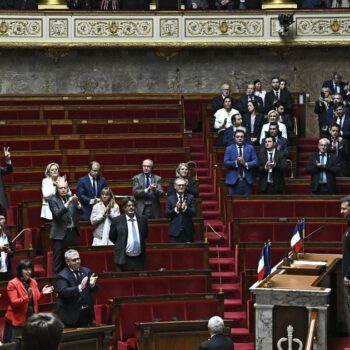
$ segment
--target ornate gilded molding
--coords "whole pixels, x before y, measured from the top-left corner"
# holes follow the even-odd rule
[[[119,19],[115,18],[111,19],[93,19],[86,18],[82,19],[75,19],[75,38],[91,38],[120,37],[153,37],[153,19],[135,19],[131,18],[125,19]]]
[[[300,36],[341,36],[350,36],[350,17],[342,18],[329,17],[315,18],[307,18],[303,17],[301,18],[297,18],[296,24],[297,26],[297,35]]]
[[[177,18],[166,18],[162,19],[161,17],[160,22],[160,37],[165,38],[178,38],[179,36],[179,19]]]
[[[245,36],[259,37],[263,36],[263,31],[264,27],[263,22],[263,18],[249,18],[251,19],[243,18],[232,19],[222,18],[209,18],[199,19],[185,19],[185,36],[189,38],[192,37],[219,37],[232,36],[247,37]]]
[[[281,37],[279,32],[278,14],[291,11],[282,11],[252,12],[247,11],[235,12],[183,12],[179,11],[165,12],[109,12],[107,17],[105,12],[59,12],[51,11],[41,12],[1,13],[0,18],[0,48],[15,47],[129,47],[176,48],[197,47],[201,48],[218,47],[279,47],[344,46],[350,46],[350,15],[343,11],[332,11],[332,16],[325,12],[293,11],[295,22],[290,28],[286,36]]]
[[[12,37],[25,38],[40,38],[43,36],[42,25],[42,19],[34,19],[16,18],[11,19],[0,19],[0,37],[9,37],[14,38]]]
[[[68,20],[69,19],[61,18],[56,19],[52,18],[50,19],[49,20],[49,34],[50,38],[68,38]]]

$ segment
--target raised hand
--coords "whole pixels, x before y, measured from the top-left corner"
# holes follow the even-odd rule
[[[54,287],[49,285],[45,285],[42,289],[42,294],[47,295],[47,294],[51,294],[54,290]]]
[[[11,147],[3,147],[4,155],[4,156],[6,160],[10,160],[11,156],[10,151],[9,153],[9,148]]]

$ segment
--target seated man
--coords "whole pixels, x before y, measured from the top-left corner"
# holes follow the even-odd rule
[[[306,172],[311,174],[311,192],[314,194],[336,194],[336,178],[340,170],[340,166],[336,156],[327,152],[330,144],[329,140],[325,138],[321,138],[318,143],[318,147],[319,151],[312,153],[309,159],[308,163],[306,167]]]
[[[206,342],[201,343],[198,350],[234,350],[234,346],[231,338],[224,335],[224,322],[222,318],[218,316],[214,316],[209,319],[208,324],[208,328],[210,336],[209,340],[205,341]]]
[[[169,229],[169,240],[171,243],[182,242],[193,242],[194,238],[194,226],[192,218],[196,216],[196,205],[194,197],[190,194],[185,192],[186,187],[186,183],[185,179],[177,178],[174,183],[175,193],[167,198],[166,211],[166,215],[170,218]]]
[[[253,169],[257,166],[258,162],[254,147],[252,145],[244,143],[245,137],[245,132],[242,130],[237,130],[234,136],[235,144],[228,146],[225,151],[224,158],[224,166],[228,169],[225,182],[228,187],[228,195],[241,195],[252,194],[254,179]]]
[[[264,141],[265,143],[265,149],[259,153],[259,159],[260,187],[260,192],[264,194],[282,194],[284,190],[285,184],[284,178],[287,165],[285,154],[283,152],[276,149],[276,139],[270,136],[267,136]]]

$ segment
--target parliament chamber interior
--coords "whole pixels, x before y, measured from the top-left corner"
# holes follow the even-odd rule
[[[199,189],[193,243],[168,243],[169,220],[166,216],[166,195],[160,198],[161,213],[159,218],[149,219],[145,271],[117,273],[114,262],[114,246],[92,246],[94,228],[89,221],[81,221],[79,251],[82,264],[98,275],[98,291],[93,295],[96,323],[101,327],[75,329],[64,333],[63,349],[73,348],[118,350],[195,349],[208,338],[207,321],[216,314],[225,320],[225,332],[232,338],[235,350],[288,349],[287,344],[277,345],[288,338],[287,325],[295,329],[292,338],[300,339],[305,349],[325,349],[334,350],[350,348],[350,338],[339,334],[339,329],[343,326],[341,270],[342,239],[348,224],[340,212],[340,199],[350,194],[349,159],[345,159],[333,193],[312,193],[308,165],[311,154],[318,151],[318,139],[328,137],[314,104],[325,101],[322,82],[333,79],[334,71],[343,76],[344,90],[331,93],[342,95],[346,115],[350,105],[349,66],[345,63],[350,43],[349,28],[350,16],[349,5],[336,6],[337,1],[294,1],[290,0],[230,1],[232,8],[218,8],[217,2],[200,1],[202,8],[193,7],[196,1],[103,1],[99,3],[52,0],[40,1],[29,7],[3,6],[0,15],[0,52],[2,63],[0,105],[0,148],[9,147],[14,172],[3,177],[9,205],[6,211],[7,228],[16,245],[11,267],[15,277],[17,262],[27,258],[34,264],[34,276],[40,287],[56,283],[53,273],[53,251],[50,238],[50,224],[41,219],[42,197],[41,184],[46,166],[53,162],[59,164],[61,174],[66,176],[71,192],[76,193],[78,180],[88,172],[88,163],[97,160],[122,212],[122,198],[132,196],[132,178],[140,172],[143,159],[153,159],[154,173],[161,176],[165,194],[178,164],[187,163]],[[214,123],[213,98],[221,93],[222,84],[229,84],[233,107],[244,117],[248,112],[239,103],[253,81],[260,80],[263,91],[270,91],[273,77],[286,81],[291,101],[284,188],[281,193],[260,193],[259,180],[262,175],[256,170],[251,194],[229,195],[226,183],[225,149]],[[300,260],[320,261],[327,267],[318,270],[286,268],[283,264],[290,258],[292,233],[299,219],[305,222],[303,249],[299,254]],[[258,267],[263,245],[269,244],[271,275],[258,282]],[[0,339],[4,330],[6,310],[8,306],[7,281],[0,281]],[[39,312],[56,312],[56,292],[39,299]],[[255,140],[252,148],[259,154],[262,146]],[[295,284],[284,282],[279,274],[293,280]],[[261,105],[261,114],[266,118],[268,111]],[[343,139],[350,137],[350,122]]]

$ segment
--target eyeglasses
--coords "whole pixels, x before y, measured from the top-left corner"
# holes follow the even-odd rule
[[[75,262],[80,261],[80,257],[76,257],[78,258],[72,258],[71,261]]]
[[[178,187],[185,187],[185,184],[177,184]]]

